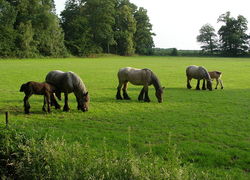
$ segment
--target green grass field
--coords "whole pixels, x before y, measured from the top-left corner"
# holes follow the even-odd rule
[[[131,145],[136,154],[143,154],[152,149],[154,156],[164,156],[166,149],[170,143],[175,144],[183,163],[190,163],[197,169],[221,172],[230,174],[234,173],[239,174],[246,179],[250,178],[250,75],[250,58],[202,58],[180,57],[118,57],[51,59],[9,60],[0,60],[1,81],[0,86],[0,129],[5,127],[4,111],[10,111],[10,127],[14,128],[30,137],[38,139],[46,136],[53,141],[63,137],[67,143],[78,142],[83,145],[87,141],[92,149],[100,149],[103,145],[104,138],[108,148],[122,154],[127,151],[128,137],[131,136]],[[29,101],[31,105],[31,114],[26,116],[23,112],[23,93],[19,92],[20,85],[28,81],[44,81],[46,74],[52,70],[73,71],[79,75],[89,90],[91,100],[89,112],[85,113],[78,111],[74,95],[69,94],[69,104],[72,109],[68,113],[53,109],[51,114],[42,113],[43,96],[32,96]],[[128,93],[132,99],[131,101],[115,101],[117,82],[117,72],[119,68],[127,66],[141,68],[149,68],[158,76],[162,85],[166,87],[164,95],[164,103],[158,103],[154,93],[154,89],[152,85],[149,90],[150,103],[138,102],[137,100],[141,87],[129,84]],[[192,81],[193,90],[186,89],[186,82],[185,69],[187,65],[203,65],[209,70],[218,70],[223,72],[224,90],[202,91],[194,90],[196,80]],[[63,106],[63,101],[59,103]]]

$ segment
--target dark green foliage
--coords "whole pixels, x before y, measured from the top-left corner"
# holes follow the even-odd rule
[[[197,36],[197,41],[201,43],[202,44],[204,44],[201,47],[204,52],[208,53],[213,54],[214,52],[217,48],[217,36],[215,32],[215,29],[209,24],[205,24],[207,25],[202,26],[200,30],[200,35]]]
[[[152,53],[153,41],[151,36],[153,35],[151,32],[152,26],[149,22],[146,12],[146,10],[142,9],[137,10],[137,7],[128,0],[83,0],[85,1],[68,0],[66,3],[66,7],[62,14],[62,27],[65,33],[65,44],[72,54],[78,56],[85,56],[94,53],[110,53],[124,55],[131,55],[135,53],[144,54],[148,54]]]
[[[13,28],[17,13],[16,12],[14,8],[8,2],[4,0],[0,0],[0,57],[14,56],[13,52],[15,49],[15,41],[16,33]]]
[[[148,55],[152,55],[153,51],[152,49],[154,46],[154,44],[152,36],[154,35],[156,35],[151,32],[152,30],[152,26],[149,21],[149,19],[147,15],[147,11],[143,8],[139,8],[138,12],[137,10],[134,16],[137,23],[136,24],[136,31],[134,37],[136,53],[139,54]]]
[[[248,22],[246,18],[241,15],[239,15],[236,20],[234,17],[230,17],[231,13],[230,12],[226,12],[225,14],[220,15],[219,19],[218,17],[218,22],[221,22],[225,24],[220,27],[220,28],[218,32],[219,38],[218,40],[215,31],[215,29],[209,24],[204,25],[200,30],[200,35],[197,36],[197,41],[203,44],[201,47],[205,55],[211,55],[234,56],[246,56],[249,51],[250,46],[249,41],[250,36],[246,33],[247,29],[248,29],[247,24]]]
[[[130,55],[134,54],[135,50],[133,38],[136,30],[136,21],[132,13],[133,13],[133,10],[128,1],[125,1],[120,4],[118,4],[117,9],[116,16],[115,35],[115,39],[117,43],[116,50],[118,54],[125,55]]]
[[[178,56],[178,50],[175,48],[173,48],[170,55],[173,56]]]
[[[64,45],[64,37],[60,26],[58,17],[54,13],[54,0],[46,0],[42,1],[36,0],[26,0],[20,1],[8,0],[1,0],[0,2],[3,6],[5,11],[0,14],[1,22],[0,28],[1,32],[0,38],[3,39],[0,54],[0,56],[34,57],[39,56],[50,56],[57,57],[66,55],[67,53],[66,49]]]
[[[246,54],[247,51],[249,47],[249,37],[246,33],[247,29],[248,29],[247,24],[248,23],[245,17],[244,17],[240,15],[236,19],[232,17],[230,17],[230,12],[226,12],[228,13],[222,14],[217,21],[225,23],[225,25],[222,25],[218,32],[219,36],[220,36],[221,48],[223,55],[230,56],[237,56]]]

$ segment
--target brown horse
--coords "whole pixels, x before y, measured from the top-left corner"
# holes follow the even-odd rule
[[[205,83],[206,80],[207,82],[207,87],[211,92],[212,90],[212,81],[210,76],[208,72],[205,68],[201,66],[191,65],[186,68],[187,84],[187,88],[190,89],[193,87],[190,84],[192,78],[197,79],[197,83],[196,90],[200,90],[200,80],[203,80],[202,90],[206,90]]]
[[[221,80],[222,74],[222,72],[216,71],[212,71],[210,72],[209,73],[209,74],[212,80],[215,79],[216,79],[216,85],[215,89],[217,89],[219,82],[222,90],[224,88],[223,85],[223,81]]]
[[[56,91],[56,89],[53,85],[46,83],[42,83],[31,81],[21,85],[20,90],[20,92],[24,92],[25,94],[25,96],[23,100],[24,102],[24,111],[27,115],[28,114],[30,113],[29,108],[30,110],[30,105],[28,101],[28,100],[33,94],[40,95],[44,95],[44,102],[42,110],[46,112],[50,112],[50,106],[51,104],[55,106],[56,109],[60,109],[60,105],[57,102],[55,98],[53,93],[57,92]],[[60,100],[60,96],[56,96],[59,98]],[[46,108],[46,103],[47,105],[47,111]]]
[[[155,74],[149,69],[140,69],[128,67],[124,67],[126,68],[121,68],[118,72],[118,76],[119,84],[117,88],[116,100],[117,99],[121,99],[130,100],[130,98],[127,93],[127,86],[128,82],[132,83],[134,85],[142,85],[143,87],[139,95],[138,100],[140,101],[144,100],[146,102],[150,102],[150,100],[148,94],[148,86],[153,85],[155,89],[155,94],[157,98],[159,103],[163,102],[163,93],[164,87],[161,87],[160,81],[159,80]],[[121,89],[122,87],[123,93],[123,99],[120,93]]]

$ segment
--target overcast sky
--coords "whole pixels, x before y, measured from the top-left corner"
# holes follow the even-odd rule
[[[243,15],[249,21],[248,26],[250,30],[250,0],[129,0],[133,3],[139,7],[143,7],[147,9],[151,24],[153,25],[153,32],[157,35],[154,38],[154,42],[156,47],[165,48],[170,48],[174,47],[178,49],[200,49],[200,44],[196,42],[196,37],[199,33],[199,29],[205,24],[208,23],[212,25],[217,31],[221,25],[217,20],[220,15],[230,11],[232,16],[236,18],[239,15]],[[64,5],[66,0],[55,0],[56,8],[58,15],[64,9]]]

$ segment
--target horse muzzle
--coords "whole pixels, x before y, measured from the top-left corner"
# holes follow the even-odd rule
[[[81,108],[81,111],[86,112],[88,111],[88,108]]]

